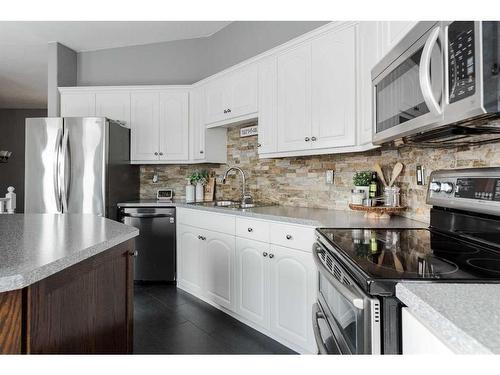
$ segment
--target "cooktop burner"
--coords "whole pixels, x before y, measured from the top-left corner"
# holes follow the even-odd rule
[[[395,279],[400,280],[445,280],[456,281],[463,280],[500,279],[500,253],[490,248],[425,229],[334,229],[322,228],[317,231],[331,246],[340,257],[345,259],[363,275],[365,280],[371,282],[377,280]]]

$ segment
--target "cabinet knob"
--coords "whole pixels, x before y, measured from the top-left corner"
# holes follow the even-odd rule
[[[201,236],[201,240],[204,240],[202,241],[206,240],[206,237],[205,236]]]
[[[305,141],[308,142],[310,141],[310,138],[309,137],[305,137]]]
[[[130,256],[137,257],[138,255],[138,251],[136,250],[134,251],[130,251],[129,254]]]
[[[262,256],[263,255],[265,257],[267,257],[268,253],[267,252],[263,252]]]
[[[199,235],[196,237],[201,240],[203,238],[201,237],[203,236]]]
[[[199,153],[202,154],[205,152],[202,150],[200,150]]]
[[[249,231],[247,232],[253,232],[253,228],[249,227],[247,230]]]
[[[258,142],[257,147],[261,147],[261,143],[259,143]]]
[[[230,113],[231,111],[231,109],[227,109],[227,113]]]
[[[288,234],[287,233],[286,238],[287,240],[291,240],[292,239],[292,235]]]
[[[160,152],[159,155],[162,156],[163,154],[163,152]]]
[[[317,139],[314,135],[311,139],[311,141],[316,141]]]
[[[272,254],[269,254],[269,257],[270,259],[274,258],[274,254],[270,253]]]
[[[224,110],[224,114],[228,113],[227,110]]]
[[[155,152],[154,155],[157,156],[158,156],[158,152]]]

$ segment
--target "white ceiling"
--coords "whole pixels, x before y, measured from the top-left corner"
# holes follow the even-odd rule
[[[44,108],[46,104],[47,82],[47,46],[49,42],[57,41],[78,52],[85,51],[195,38],[207,37],[227,26],[230,22],[222,21],[72,21],[0,21],[0,108]]]

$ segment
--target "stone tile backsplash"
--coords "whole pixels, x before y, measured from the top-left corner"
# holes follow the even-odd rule
[[[447,149],[404,148],[395,150],[385,149],[377,149],[362,153],[340,154],[272,159],[259,159],[257,151],[257,137],[239,138],[239,128],[229,128],[228,133],[228,164],[169,165],[141,165],[141,188],[140,195],[142,199],[154,199],[158,188],[173,187],[177,199],[185,196],[186,177],[193,171],[205,169],[220,177],[229,166],[239,166],[245,171],[247,178],[247,188],[256,201],[292,206],[337,209],[348,209],[353,174],[357,171],[371,170],[376,161],[381,165],[388,180],[394,163],[400,161],[405,165],[404,171],[397,181],[402,193],[402,203],[408,206],[405,216],[428,222],[430,206],[425,203],[427,185],[419,187],[416,183],[416,165],[421,165],[425,168],[426,184],[431,171],[436,169],[493,166],[500,166],[500,143],[471,147]],[[233,175],[224,185],[217,181],[216,199],[238,199],[240,195],[240,175]],[[334,185],[325,184],[325,172],[330,169],[335,171]],[[159,175],[159,182],[155,184],[151,180],[156,169]]]

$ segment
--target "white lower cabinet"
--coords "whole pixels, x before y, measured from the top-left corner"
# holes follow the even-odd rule
[[[181,224],[177,224],[177,281],[179,286],[188,291],[194,294],[201,294],[202,289],[201,260],[202,244],[199,237],[200,235],[200,229]]]
[[[312,334],[311,311],[316,295],[316,274],[311,252],[280,246],[268,241],[259,241],[237,236],[234,225],[228,225],[228,220],[235,216],[203,212],[202,215],[213,215],[209,225],[205,220],[191,220],[198,211],[190,209],[177,208],[177,234],[178,286],[217,307],[297,351],[304,353],[313,353],[317,350]],[[265,230],[266,224],[270,229],[279,223],[262,220],[244,219],[245,227]],[[290,226],[287,232],[296,233],[298,226]],[[306,248],[311,249],[313,238]],[[244,221],[240,217],[236,221]]]
[[[313,260],[310,253],[272,245],[270,252],[270,330],[281,337],[304,348],[314,348],[311,318],[311,307],[314,302],[315,276]]]
[[[453,351],[447,346],[413,315],[406,306],[402,310],[402,354],[431,354],[435,355],[444,354],[453,354]]]
[[[202,238],[203,243],[202,247],[203,267],[201,271],[204,277],[204,290],[207,298],[221,306],[231,310],[234,305],[234,275],[235,241],[234,236],[210,231],[203,231]]]
[[[267,243],[251,240],[236,238],[236,289],[237,293],[236,304],[236,312],[248,320],[269,330],[269,251],[270,245]]]

